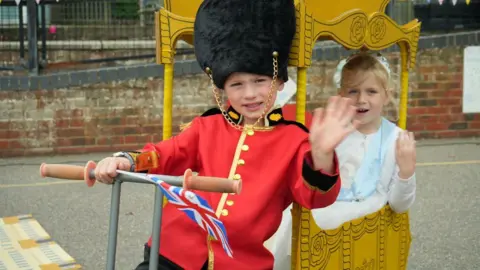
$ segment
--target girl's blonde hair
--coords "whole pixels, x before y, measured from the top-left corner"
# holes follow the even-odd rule
[[[394,114],[398,117],[398,106],[395,95],[396,91],[394,91],[395,85],[390,67],[387,60],[378,53],[374,54],[365,52],[359,52],[340,62],[334,77],[339,91],[342,91],[353,88],[360,84],[364,79],[366,72],[373,74],[386,92],[385,92],[389,101],[387,105],[385,106],[388,111],[394,110]],[[397,121],[398,119],[393,120]]]

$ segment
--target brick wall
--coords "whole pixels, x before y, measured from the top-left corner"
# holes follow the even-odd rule
[[[149,141],[159,141],[162,137],[162,120],[163,100],[162,93],[163,87],[162,80],[149,78],[115,83],[106,83],[52,90],[16,91],[6,91],[0,92],[0,147],[0,156],[18,156],[26,154],[73,154],[78,153],[112,151],[123,149],[136,149]],[[179,123],[190,121],[193,116],[203,112],[209,103],[207,96],[208,83],[202,75],[178,77],[175,82],[175,90],[173,120],[175,125],[174,132],[178,132]]]
[[[480,114],[462,114],[463,87],[463,47],[451,48],[423,50],[419,53],[417,59],[418,63],[417,68],[412,74],[413,85],[409,104],[408,117],[408,129],[416,133],[416,137],[423,138],[446,138],[475,137],[480,136]]]
[[[34,87],[32,81],[26,88],[31,90],[0,90],[0,156],[6,157],[36,154],[58,154],[113,151],[124,149],[135,149],[150,141],[160,141],[162,132],[163,81],[159,78],[147,77],[114,82],[97,82],[86,85],[73,86],[54,89],[47,83],[49,90],[42,89],[40,81]],[[462,114],[462,76],[463,46],[458,47],[432,48],[421,49],[418,54],[416,69],[411,72],[410,79],[411,96],[408,120],[408,128],[416,133],[418,138],[434,138],[471,137],[480,135],[480,114]],[[176,76],[174,83],[174,133],[178,132],[178,125],[188,121],[214,104],[207,78],[204,74]],[[330,81],[338,60],[316,60],[308,72],[308,109],[323,105],[326,98],[336,93]],[[390,60],[394,69],[398,72],[399,52],[391,52],[386,55]],[[297,79],[293,68],[290,74],[292,78]],[[191,73],[197,73],[194,68],[190,68]],[[98,74],[97,80],[104,78]]]

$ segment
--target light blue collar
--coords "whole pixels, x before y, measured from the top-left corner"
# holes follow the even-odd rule
[[[341,188],[339,196],[337,197],[337,201],[361,201],[372,195],[375,192],[377,184],[380,179],[386,152],[390,147],[389,147],[396,137],[395,132],[396,125],[384,118],[382,118],[381,126],[372,138],[360,167],[356,173],[351,188]]]

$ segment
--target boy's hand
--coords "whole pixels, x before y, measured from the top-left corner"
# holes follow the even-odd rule
[[[123,170],[128,171],[132,165],[128,159],[123,157],[107,157],[99,162],[95,170],[95,177],[97,181],[102,183],[109,184],[113,184],[113,178],[117,176],[116,170]]]
[[[310,141],[312,149],[312,154],[315,170],[322,169],[326,171],[332,172],[333,168],[333,156],[334,150],[341,141],[349,134],[355,130],[359,123],[358,121],[352,121],[356,113],[356,108],[352,105],[353,101],[348,98],[343,98],[338,96],[330,97],[326,109],[320,108],[315,110],[312,121],[310,132]]]
[[[409,179],[415,172],[416,164],[416,142],[414,138],[414,134],[411,132],[405,131],[400,133],[396,141],[396,161],[399,167],[399,175],[400,179],[405,180]]]

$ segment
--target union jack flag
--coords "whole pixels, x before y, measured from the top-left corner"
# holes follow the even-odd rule
[[[169,202],[180,210],[187,214],[187,216],[195,222],[211,236],[214,240],[220,240],[225,251],[229,257],[233,257],[233,252],[228,242],[228,238],[224,224],[216,217],[215,213],[206,200],[193,192],[175,186],[171,186],[157,177],[150,175],[150,178],[157,183],[157,184],[162,190]]]

